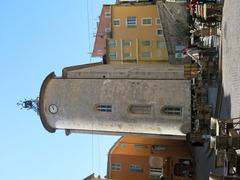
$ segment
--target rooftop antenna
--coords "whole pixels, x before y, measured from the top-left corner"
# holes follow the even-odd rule
[[[17,107],[18,106],[22,107],[19,109],[23,110],[21,109],[34,110],[38,115],[39,111],[39,98],[37,97],[36,99],[32,99],[26,100],[28,99],[22,100],[21,100],[17,103]]]

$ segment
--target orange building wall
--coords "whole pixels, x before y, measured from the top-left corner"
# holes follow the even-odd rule
[[[191,159],[191,154],[189,149],[185,142],[181,140],[171,140],[147,137],[135,136],[124,136],[117,142],[109,152],[108,173],[108,178],[112,179],[125,180],[153,180],[149,177],[150,169],[150,158],[155,157],[162,157],[164,161],[163,168],[164,173],[168,175],[174,179],[179,180],[177,179],[185,180],[192,179],[190,178],[175,177],[173,172],[174,166],[180,159]],[[128,167],[132,164],[141,165],[143,172],[130,172]],[[121,171],[111,171],[111,163],[121,163]],[[166,149],[158,151],[153,151],[151,146],[155,144],[161,145]],[[135,147],[136,144],[140,145],[144,145],[146,146]]]
[[[124,180],[124,179],[128,180],[129,179],[133,180],[137,179],[140,180],[144,180],[148,179],[148,176],[149,172],[148,172],[146,167],[148,167],[148,156],[143,157],[141,156],[127,156],[127,157],[124,155],[114,155],[111,157],[111,161],[114,162],[119,162],[119,160],[122,164],[122,170],[120,171],[112,171],[111,174],[111,178],[116,179]],[[129,165],[131,164],[141,164],[143,168],[143,173],[132,172],[131,174],[129,171]]]

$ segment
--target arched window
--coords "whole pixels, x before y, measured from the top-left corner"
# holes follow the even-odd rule
[[[182,115],[182,108],[177,106],[164,106],[161,111],[163,111],[161,112],[167,115],[171,115],[180,116]]]

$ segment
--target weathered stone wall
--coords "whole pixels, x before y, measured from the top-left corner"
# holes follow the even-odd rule
[[[79,65],[78,69],[73,68],[68,70],[69,71],[65,71],[65,75],[69,78],[104,78],[117,79],[121,78],[128,79],[184,79],[184,66],[180,65],[160,64],[147,64],[143,65],[129,64],[117,65],[111,64],[107,64],[109,65],[100,65],[92,67],[84,68],[82,69]]]
[[[183,136],[185,133],[190,131],[191,114],[190,106],[191,104],[190,81],[186,80],[147,80],[125,79],[52,79],[46,87],[43,99],[43,109],[47,123],[52,127],[58,129],[68,129],[105,132],[136,133],[158,134],[169,135],[178,135]],[[165,106],[178,106],[182,107],[182,112],[181,116],[164,115],[160,110]],[[151,109],[150,113],[144,114],[135,114],[130,112],[128,108],[132,105],[150,105]],[[101,112],[97,111],[96,106],[99,104],[106,104],[112,106],[112,112]],[[54,103],[58,108],[58,112],[55,114],[49,113],[49,106]]]

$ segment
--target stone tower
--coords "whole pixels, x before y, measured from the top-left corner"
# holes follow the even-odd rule
[[[44,127],[50,132],[55,132],[56,128],[66,130],[66,134],[73,133],[122,134],[138,134],[159,135],[177,138],[184,138],[185,134],[191,131],[191,81],[184,78],[184,66],[180,65],[159,64],[159,65],[154,64],[144,65],[135,64],[115,65],[111,64],[105,65],[100,63],[89,64],[64,68],[61,77],[56,77],[54,73],[49,74],[44,81],[42,85],[39,100],[39,113]]]

